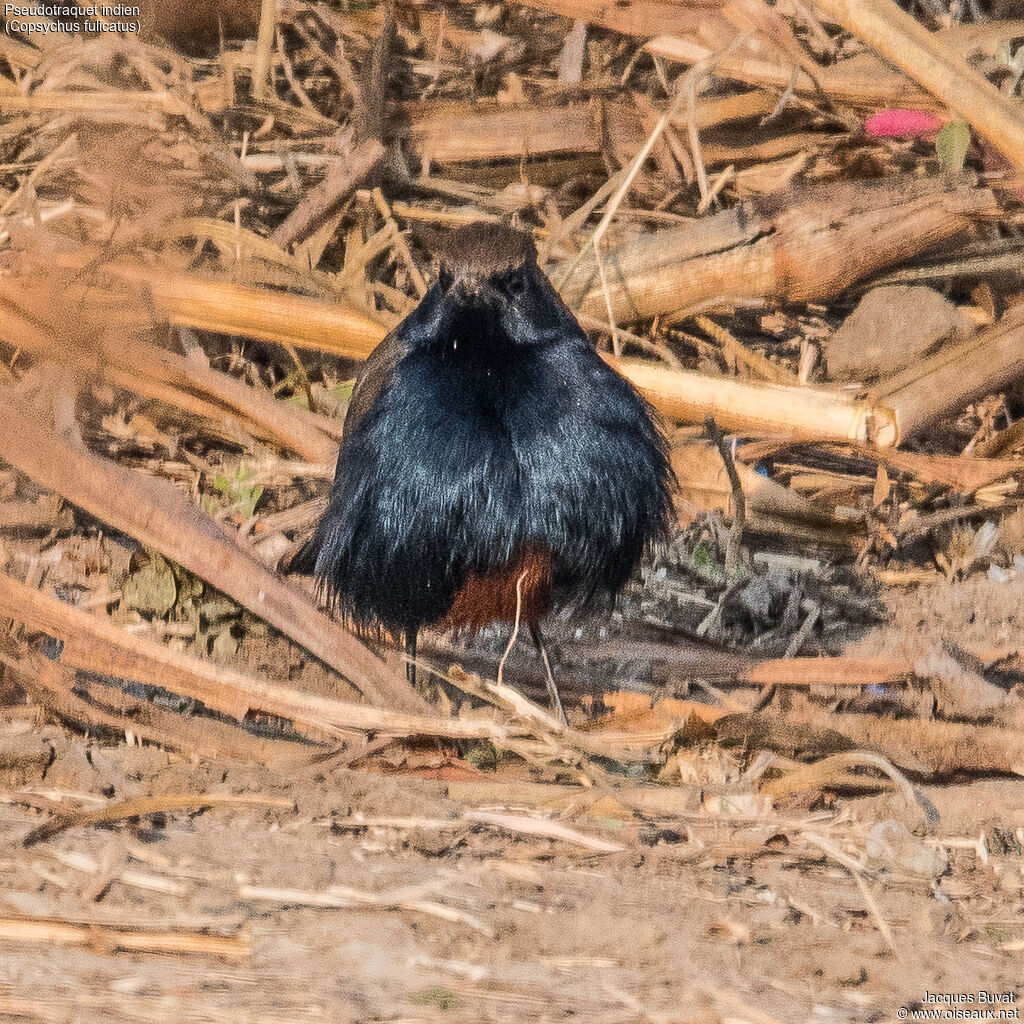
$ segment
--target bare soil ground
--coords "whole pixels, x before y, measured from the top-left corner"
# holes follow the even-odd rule
[[[0,959],[2,1019],[291,1022],[328,1020],[479,1021],[886,1021],[934,993],[963,994],[1019,992],[1024,931],[1024,780],[978,778],[921,787],[940,819],[928,832],[900,795],[842,796],[810,808],[797,801],[754,816],[704,797],[674,815],[633,813],[609,797],[575,801],[574,828],[625,847],[614,854],[464,821],[467,805],[505,812],[567,808],[554,787],[502,786],[429,749],[393,776],[327,765],[277,771],[182,759],[157,748],[102,744],[38,722],[34,707],[8,707],[2,727],[6,744],[24,752],[3,769],[3,791],[34,795],[37,809],[5,800],[3,807],[4,912],[145,929],[236,936],[235,954],[118,952],[105,932],[75,946],[14,935]],[[963,645],[1024,647],[1018,608],[1023,584],[978,581],[891,594],[892,620],[856,645],[860,651],[890,651],[914,636],[955,636]],[[134,797],[215,792],[284,799],[288,806],[175,811],[103,827],[75,828],[26,848],[21,840],[57,803],[83,807]],[[857,837],[868,868],[855,874],[824,851],[808,852],[806,836]],[[862,837],[877,834],[896,836],[891,848],[872,859]],[[330,892],[341,907],[295,905]],[[358,905],[365,894],[383,895],[393,909]],[[927,865],[928,852],[948,857],[948,870]]]

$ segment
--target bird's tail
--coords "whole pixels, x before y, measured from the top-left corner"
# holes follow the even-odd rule
[[[281,570],[287,574],[293,574],[314,575],[321,546],[320,532],[318,528],[297,551],[282,558],[280,565]]]

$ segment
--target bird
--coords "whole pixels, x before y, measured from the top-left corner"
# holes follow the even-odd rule
[[[566,720],[541,630],[541,621],[555,610],[578,614],[615,599],[652,543],[668,535],[675,483],[665,438],[653,409],[628,381],[604,361],[540,267],[535,243],[527,233],[495,222],[474,222],[451,231],[441,249],[437,277],[413,310],[373,349],[356,381],[345,417],[335,476],[325,513],[288,568],[315,575],[330,607],[360,627],[381,627],[405,641],[409,678],[414,683],[417,634],[423,627],[479,629],[493,623],[526,623],[544,665],[551,705]]]

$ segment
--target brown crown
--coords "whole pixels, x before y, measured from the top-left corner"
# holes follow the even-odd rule
[[[502,274],[522,266],[535,263],[537,255],[536,247],[529,235],[501,224],[485,222],[475,222],[455,230],[449,235],[441,252],[440,259],[442,267],[456,277],[468,276],[482,278]]]

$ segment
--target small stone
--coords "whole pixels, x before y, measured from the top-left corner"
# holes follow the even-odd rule
[[[933,289],[920,286],[882,286],[869,291],[826,344],[826,355],[829,375],[832,380],[861,380],[894,374],[912,364],[938,342],[948,337],[960,339],[969,335],[975,327],[954,305]]]

